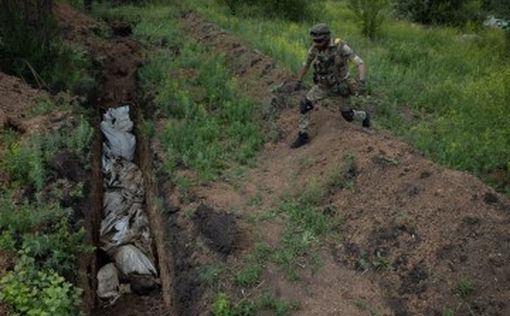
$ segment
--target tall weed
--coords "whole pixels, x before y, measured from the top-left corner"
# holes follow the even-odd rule
[[[445,27],[425,27],[398,20],[388,20],[384,27],[383,37],[376,41],[368,41],[358,34],[358,19],[348,7],[346,2],[326,1],[322,17],[323,21],[329,23],[335,36],[346,40],[364,60],[367,67],[373,102],[374,122],[390,129],[412,142],[434,159],[449,166],[479,174],[485,173],[496,168],[510,173],[508,154],[510,147],[508,135],[510,126],[503,121],[510,116],[507,98],[509,60],[507,42],[504,32],[499,30],[480,30],[477,36],[465,36],[457,29]],[[266,19],[254,16],[241,18],[231,15],[219,6],[211,5],[204,6],[201,1],[191,2],[197,10],[225,28],[239,35],[255,47],[276,58],[280,64],[296,72],[300,68],[310,41],[308,34],[309,23],[294,23],[282,20]],[[409,108],[413,114],[411,120],[403,116],[401,107]]]

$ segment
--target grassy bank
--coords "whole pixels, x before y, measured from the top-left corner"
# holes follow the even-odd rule
[[[13,264],[13,269],[4,274],[0,280],[0,299],[9,309],[11,315],[47,315],[51,312],[57,315],[78,315],[81,290],[73,284],[77,278],[77,260],[80,254],[91,249],[84,242],[85,231],[80,222],[80,204],[84,196],[84,182],[73,180],[63,173],[78,172],[75,170],[57,171],[54,163],[58,156],[68,159],[78,159],[81,168],[87,169],[92,130],[86,118],[87,114],[75,104],[71,104],[66,101],[56,102],[55,98],[45,98],[40,100],[30,115],[39,116],[55,111],[67,111],[77,116],[68,118],[63,126],[53,124],[52,128],[33,133],[28,136],[9,130],[0,131],[0,139],[4,149],[0,155],[0,171],[8,180],[0,182],[0,252],[3,258],[9,258]]]
[[[164,120],[164,130],[159,136],[166,154],[165,166],[168,172],[172,173],[179,168],[193,169],[203,180],[212,180],[233,163],[242,164],[249,164],[263,142],[259,116],[255,113],[253,104],[238,92],[237,83],[225,66],[224,57],[213,53],[201,44],[189,39],[185,39],[185,35],[181,33],[176,16],[177,7],[121,7],[113,9],[102,9],[98,14],[111,18],[127,19],[136,24],[134,34],[139,39],[150,44],[159,44],[160,48],[149,51],[148,61],[139,71],[143,92],[151,95],[157,110],[155,117]]]
[[[319,20],[329,23],[337,36],[346,40],[360,54],[367,64],[369,73],[369,88],[372,99],[357,101],[375,112],[375,124],[389,129],[408,140],[434,160],[453,168],[469,171],[490,181],[488,175],[498,170],[506,174],[506,181],[499,182],[499,189],[510,192],[510,124],[506,121],[510,114],[510,61],[503,32],[496,30],[480,30],[475,34],[466,34],[454,28],[424,27],[404,21],[392,20],[385,24],[382,37],[376,41],[370,41],[360,36],[355,17],[343,2],[326,1],[324,13]],[[195,0],[192,5],[199,12],[228,30],[240,36],[252,45],[277,59],[281,65],[296,72],[300,67],[309,44],[308,31],[313,22],[297,23],[280,20],[270,20],[260,17],[232,16],[227,8],[218,5],[214,2]]]

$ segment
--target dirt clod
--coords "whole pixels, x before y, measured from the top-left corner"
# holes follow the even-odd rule
[[[56,172],[59,178],[64,178],[72,181],[77,182],[81,181],[84,177],[84,170],[79,158],[74,154],[66,150],[63,150],[56,153],[54,157],[49,162],[49,167]]]
[[[199,231],[207,240],[212,249],[222,254],[227,255],[233,252],[237,238],[238,230],[234,216],[225,212],[215,210],[203,204],[201,204],[198,208],[195,213],[194,221]]]

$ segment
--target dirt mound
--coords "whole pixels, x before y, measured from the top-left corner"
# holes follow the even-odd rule
[[[225,212],[215,210],[203,204],[201,204],[196,211],[194,218],[195,223],[201,233],[208,241],[211,248],[220,253],[226,255],[232,253],[235,247],[236,239],[238,233],[235,219],[233,215]]]
[[[249,85],[247,92],[254,101],[263,104],[279,99],[285,105],[293,105],[295,109],[284,109],[279,116],[278,125],[282,129],[283,141],[276,144],[266,144],[258,165],[246,175],[242,184],[217,183],[196,189],[195,193],[205,203],[220,208],[251,209],[246,207],[256,192],[259,196],[261,210],[271,207],[273,201],[287,192],[297,192],[311,182],[325,180],[341,168],[347,154],[355,158],[356,172],[352,188],[339,188],[331,192],[322,202],[347,222],[342,229],[342,239],[329,245],[330,251],[324,250],[322,269],[316,274],[305,274],[301,281],[292,283],[283,278],[273,269],[269,268],[262,282],[270,286],[270,290],[302,303],[297,315],[363,315],[369,312],[384,315],[440,315],[449,308],[459,315],[510,315],[510,211],[510,201],[471,175],[437,166],[414,151],[411,147],[384,131],[367,130],[343,120],[338,112],[322,108],[312,114],[312,143],[297,150],[290,150],[288,146],[297,131],[297,100],[301,93],[290,91],[271,93],[273,84],[292,82],[292,75],[278,68],[273,61],[249,48],[240,40],[192,13],[184,17],[183,24],[189,34],[215,51],[226,55],[228,63],[243,85]],[[278,239],[279,223],[270,223],[264,228],[263,237],[270,244]],[[473,289],[466,293],[461,293],[462,284],[471,283]],[[246,249],[238,257],[249,254],[251,250]]]
[[[46,93],[40,90],[32,88],[20,79],[0,72],[0,129],[8,127],[12,127],[16,129],[22,128],[22,121],[27,118],[38,99],[46,95]]]

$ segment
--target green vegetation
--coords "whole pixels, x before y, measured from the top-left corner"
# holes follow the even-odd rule
[[[58,178],[50,172],[49,163],[58,151],[65,150],[80,157],[85,169],[88,161],[88,152],[93,131],[84,114],[69,125],[21,136],[13,131],[7,130],[0,132],[0,138],[5,149],[0,156],[0,171],[8,176],[10,181],[2,189],[0,199],[0,250],[14,257],[18,256],[14,270],[6,273],[0,280],[0,299],[7,304],[12,315],[79,315],[78,306],[80,302],[80,290],[63,278],[75,279],[77,258],[80,253],[90,251],[91,247],[84,243],[85,229],[70,220],[75,216],[73,209],[60,207],[64,196],[61,185],[66,187],[66,196],[72,199],[83,198],[83,182],[74,182]],[[54,101],[50,97],[39,100],[31,115],[43,115],[56,110],[71,110],[76,114],[85,113],[82,109],[60,100]]]
[[[428,1],[430,2],[419,0],[398,0],[396,3],[396,9],[403,15],[416,22],[427,24],[437,24],[458,25],[462,26],[469,22],[479,22],[482,17],[481,13],[482,1],[478,0],[444,0]]]
[[[355,191],[357,171],[356,167],[355,158],[353,154],[349,153],[344,156],[344,163],[339,167],[334,167],[330,175],[326,180],[326,186],[329,192],[333,193],[337,190],[342,189],[348,189],[352,191]]]
[[[370,98],[355,101],[372,110],[375,124],[389,129],[413,143],[420,150],[436,161],[457,169],[466,170],[485,178],[491,171],[498,170],[510,174],[510,128],[507,119],[510,115],[510,89],[510,66],[505,34],[500,30],[479,29],[477,36],[463,36],[463,30],[446,27],[424,27],[404,21],[389,20],[383,26],[379,41],[368,41],[359,34],[358,20],[345,1],[326,1],[321,19],[331,25],[334,34],[346,40],[364,59],[368,68]],[[256,16],[239,18],[230,14],[223,6],[194,0],[195,9],[212,20],[241,37],[254,47],[276,58],[281,65],[297,72],[301,65],[310,42],[308,32],[311,23],[295,23],[280,19],[268,19]],[[407,117],[402,114],[403,107],[412,111],[412,117]]]
[[[314,6],[320,5],[319,0],[312,4],[310,1],[302,0],[282,0],[278,1],[266,0],[217,0],[217,2],[226,6],[232,14],[245,17],[254,15],[285,19],[293,21],[298,21],[312,18],[315,11]]]
[[[81,291],[68,282],[58,274],[50,270],[40,270],[36,265],[36,260],[31,256],[27,254],[25,250],[20,251],[20,257],[13,271],[7,272],[0,281],[0,300],[12,307],[12,315],[80,315],[78,308],[80,301]]]
[[[444,316],[453,316],[455,315],[453,311],[451,309],[447,308],[448,309],[444,309],[441,315]]]
[[[52,159],[58,150],[65,149],[80,156],[87,157],[87,149],[91,141],[93,130],[87,120],[82,116],[77,126],[54,131],[43,134],[35,134],[26,141],[18,141],[15,134],[8,131],[0,135],[0,137],[7,146],[7,150],[4,154],[0,163],[0,169],[6,172],[10,177],[12,182],[17,186],[23,186],[32,185],[39,191],[41,190],[49,173],[47,166],[49,160]]]
[[[3,5],[0,15],[0,60],[0,67],[8,73],[22,77],[29,82],[37,86],[56,91],[67,89],[79,94],[83,94],[93,87],[94,83],[92,71],[92,63],[82,48],[64,41],[59,36],[56,22],[52,16],[39,12],[40,16],[28,16],[32,13],[23,12],[15,1],[6,1],[7,5]],[[30,19],[33,23],[25,23]]]
[[[473,281],[467,278],[463,278],[458,282],[457,287],[457,292],[464,298],[468,296],[473,293],[475,289],[475,285]]]
[[[253,286],[260,282],[260,277],[265,268],[266,264],[268,260],[272,254],[272,250],[266,244],[262,243],[257,243],[252,253],[248,255],[245,259],[246,264],[243,268],[234,275],[234,284],[240,286]]]
[[[247,164],[251,162],[264,140],[257,114],[252,103],[240,94],[235,80],[226,68],[224,57],[214,53],[195,41],[188,39],[181,33],[177,20],[175,7],[121,7],[109,10],[99,10],[97,14],[107,17],[114,17],[135,22],[134,35],[143,41],[165,43],[165,48],[153,52],[140,71],[141,84],[145,91],[155,91],[154,100],[160,115],[167,118],[165,128],[161,140],[167,156],[165,163],[168,172],[172,172],[181,167],[189,168],[197,172],[202,180],[212,180],[233,163]],[[173,53],[178,48],[179,54]]]
[[[360,0],[349,0],[349,8],[353,11],[357,18],[359,22],[361,30],[362,35],[371,39],[375,39],[378,34],[381,30],[381,26],[385,18],[386,11],[389,8],[390,2],[389,0],[378,0],[374,1]]]
[[[244,299],[235,304],[231,303],[229,297],[224,293],[217,294],[217,296],[213,304],[212,315],[217,316],[251,316],[258,315],[258,312],[263,311],[272,311],[275,316],[286,316],[293,310],[297,310],[300,306],[297,304],[292,304],[275,298],[269,293],[265,293],[255,300],[248,300]]]

